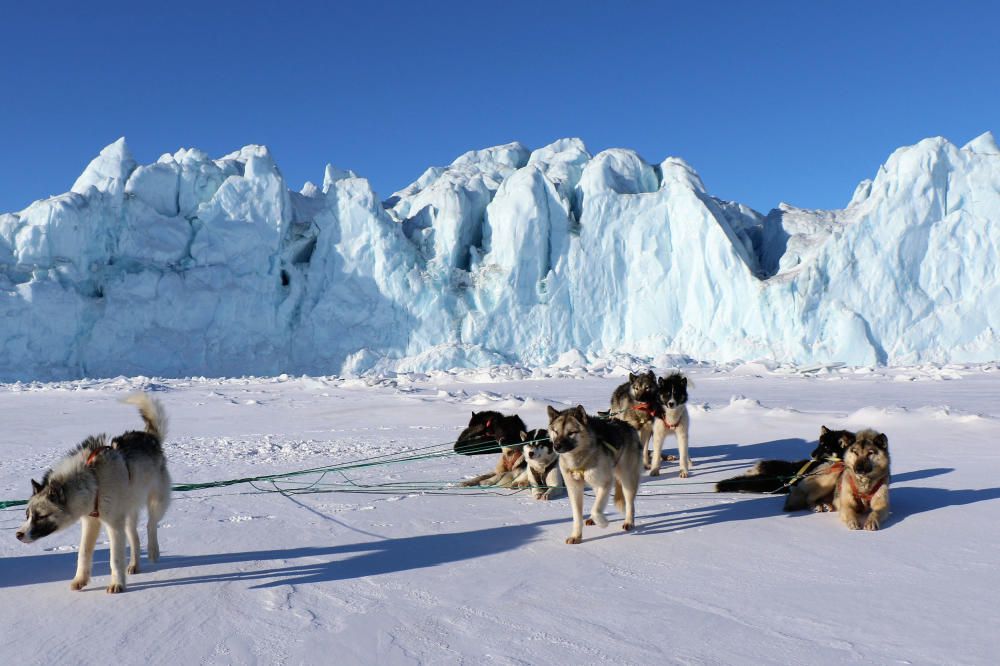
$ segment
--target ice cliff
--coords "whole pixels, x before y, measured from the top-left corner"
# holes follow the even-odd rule
[[[194,149],[164,155],[153,165],[137,165],[123,139],[102,150],[67,193],[36,202],[18,213],[0,214],[0,378],[21,379],[128,374],[189,375],[362,372],[373,368],[406,370],[513,362],[548,364],[569,350],[585,355],[678,353],[718,361],[764,358],[801,363],[837,361],[860,365],[1000,359],[1000,149],[988,132],[960,148],[938,137],[895,151],[842,210],[814,211],[783,205],[766,215],[710,195],[692,167],[677,157],[652,165],[631,150],[613,149],[592,156],[578,139],[565,139],[533,151],[518,143],[468,152],[446,167],[434,167],[384,201],[355,173],[327,166],[321,187],[311,183],[291,192],[267,148],[252,145],[216,160]]]

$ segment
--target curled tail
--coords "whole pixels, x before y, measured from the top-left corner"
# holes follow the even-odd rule
[[[137,406],[146,427],[146,432],[155,437],[161,442],[166,438],[168,421],[161,403],[145,393],[138,393],[126,397],[123,402]]]
[[[616,479],[615,483],[614,498],[614,505],[618,510],[623,512],[625,508],[625,501],[621,482]]]

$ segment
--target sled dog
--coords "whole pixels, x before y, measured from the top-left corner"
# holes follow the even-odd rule
[[[459,484],[464,487],[475,486],[497,486],[505,488],[514,486],[515,482],[523,476],[527,468],[520,444],[509,446],[505,445],[501,447],[500,457],[493,471],[463,481]]]
[[[558,455],[554,450],[546,430],[542,429],[537,429],[527,433],[522,431],[521,438],[524,443],[522,451],[527,465],[524,475],[514,483],[519,487],[531,488],[535,500],[549,500],[558,493],[559,489],[563,484],[559,466]]]
[[[849,529],[878,530],[889,514],[890,460],[886,435],[867,429],[858,432],[854,441],[844,452],[843,469],[834,497],[834,507],[838,510],[841,519]],[[861,522],[865,512],[868,516]]]
[[[834,494],[843,469],[842,455],[844,451],[855,442],[855,433],[843,430],[832,431],[822,426],[818,449],[834,452],[808,470],[790,489],[784,505],[784,511],[792,511],[808,509],[815,511],[829,511],[833,509]]]
[[[610,416],[630,424],[637,432],[641,446],[645,446],[653,431],[653,424],[654,416],[657,410],[655,400],[656,378],[652,370],[641,374],[629,373],[629,380],[616,388],[611,397]]]
[[[734,492],[787,494],[795,484],[799,483],[805,475],[809,474],[822,463],[841,459],[845,442],[844,435],[852,438],[853,434],[846,431],[833,431],[822,425],[818,443],[808,459],[794,461],[776,460],[760,460],[749,472],[720,481],[716,485],[716,492]]]
[[[520,433],[527,430],[522,420],[516,415],[507,416],[495,411],[486,411],[477,413],[473,411],[469,424],[459,436],[454,446],[454,452],[463,455],[479,455],[501,453],[501,444],[512,444],[520,442]]]
[[[691,465],[688,449],[690,423],[687,405],[688,395],[688,379],[679,373],[675,373],[658,379],[655,393],[656,413],[652,421],[652,460],[645,442],[643,444],[643,461],[648,466],[650,476],[659,476],[662,457],[662,444],[667,435],[672,434],[677,437],[680,466],[679,477],[688,478]]]
[[[94,548],[102,522],[110,537],[111,582],[105,590],[109,593],[123,592],[126,586],[126,574],[139,573],[140,546],[137,525],[139,511],[144,505],[147,510],[147,554],[150,562],[158,560],[157,524],[169,505],[171,483],[162,449],[167,423],[161,403],[142,393],[127,397],[125,402],[136,405],[145,424],[145,431],[129,431],[109,440],[106,435],[88,437],[47,472],[40,483],[32,479],[32,495],[26,508],[26,522],[16,531],[16,539],[28,544],[80,521],[82,528],[76,574],[71,583],[71,590],[82,590],[90,581]],[[127,570],[125,566],[125,538],[129,542],[130,556]]]
[[[559,465],[572,509],[573,519],[572,533],[565,543],[577,544],[582,541],[584,485],[588,484],[595,490],[595,498],[587,524],[606,527],[608,522],[604,512],[613,484],[615,488],[614,500],[617,508],[626,512],[622,530],[632,530],[635,524],[634,501],[638,488],[642,465],[640,444],[636,430],[625,422],[612,419],[606,421],[589,417],[582,406],[560,411],[549,406],[548,410],[549,422],[548,433],[555,451],[559,456]]]

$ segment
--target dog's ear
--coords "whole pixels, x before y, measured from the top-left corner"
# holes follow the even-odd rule
[[[629,381],[630,383],[635,381],[636,380],[636,376],[634,373],[630,372],[629,375]]]
[[[39,483],[33,479],[31,479],[32,491],[32,495],[38,494],[42,490],[43,486]]]
[[[688,380],[687,378],[682,376],[681,379],[681,385],[686,388],[688,384]]]
[[[850,434],[845,434],[841,436],[839,441],[841,449],[846,449],[850,447],[854,442],[854,436]]]
[[[527,441],[529,437],[527,433],[523,430],[519,432],[520,440],[523,442]]]
[[[559,410],[554,409],[551,405],[547,407],[547,413],[549,418],[550,424],[559,414]]]
[[[575,409],[576,409],[576,415],[581,424],[587,424],[588,418],[585,409],[582,405],[578,405]]]
[[[828,434],[830,431],[825,425],[821,425],[821,436],[824,435]]]
[[[65,502],[65,492],[62,484],[50,482],[48,485],[47,495],[49,499],[58,505],[63,505]]]
[[[888,441],[887,436],[883,433],[879,433],[874,439],[874,443],[875,445],[884,449],[888,449]]]

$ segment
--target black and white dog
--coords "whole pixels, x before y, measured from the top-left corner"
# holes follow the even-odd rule
[[[688,396],[688,379],[678,372],[658,379],[655,393],[657,414],[653,420],[652,437],[652,459],[650,460],[649,451],[644,444],[644,463],[648,465],[650,477],[659,475],[662,458],[662,445],[666,436],[672,434],[677,437],[680,466],[679,477],[688,478],[691,465],[688,449],[688,444],[690,424],[687,406]]]

